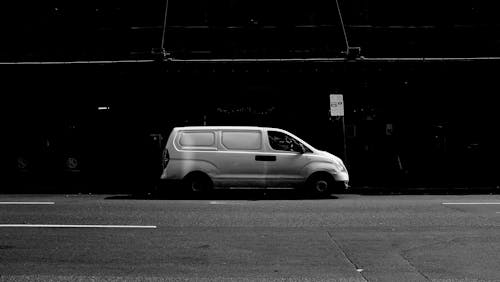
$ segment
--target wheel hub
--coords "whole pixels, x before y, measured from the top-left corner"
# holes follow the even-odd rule
[[[318,182],[317,180],[315,187],[318,192],[324,192],[328,190],[328,182],[324,180],[319,180]]]

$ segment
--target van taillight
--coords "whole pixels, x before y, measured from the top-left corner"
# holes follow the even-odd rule
[[[169,161],[169,153],[167,149],[166,148],[163,152],[163,168],[167,168],[166,167]]]

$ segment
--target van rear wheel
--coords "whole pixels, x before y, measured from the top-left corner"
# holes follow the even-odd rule
[[[211,179],[206,175],[202,173],[194,173],[189,175],[184,179],[184,183],[185,191],[191,193],[198,194],[202,194],[207,192],[211,190],[213,185]]]

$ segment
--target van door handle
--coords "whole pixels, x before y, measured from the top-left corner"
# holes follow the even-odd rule
[[[256,161],[276,161],[276,156],[264,155],[256,155],[255,158]]]

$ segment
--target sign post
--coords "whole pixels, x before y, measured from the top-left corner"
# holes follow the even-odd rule
[[[330,113],[331,117],[338,117],[340,120],[342,124],[342,128],[343,148],[343,157],[345,163],[347,158],[346,138],[345,127],[344,110],[344,106],[343,95],[341,94],[330,94]]]

